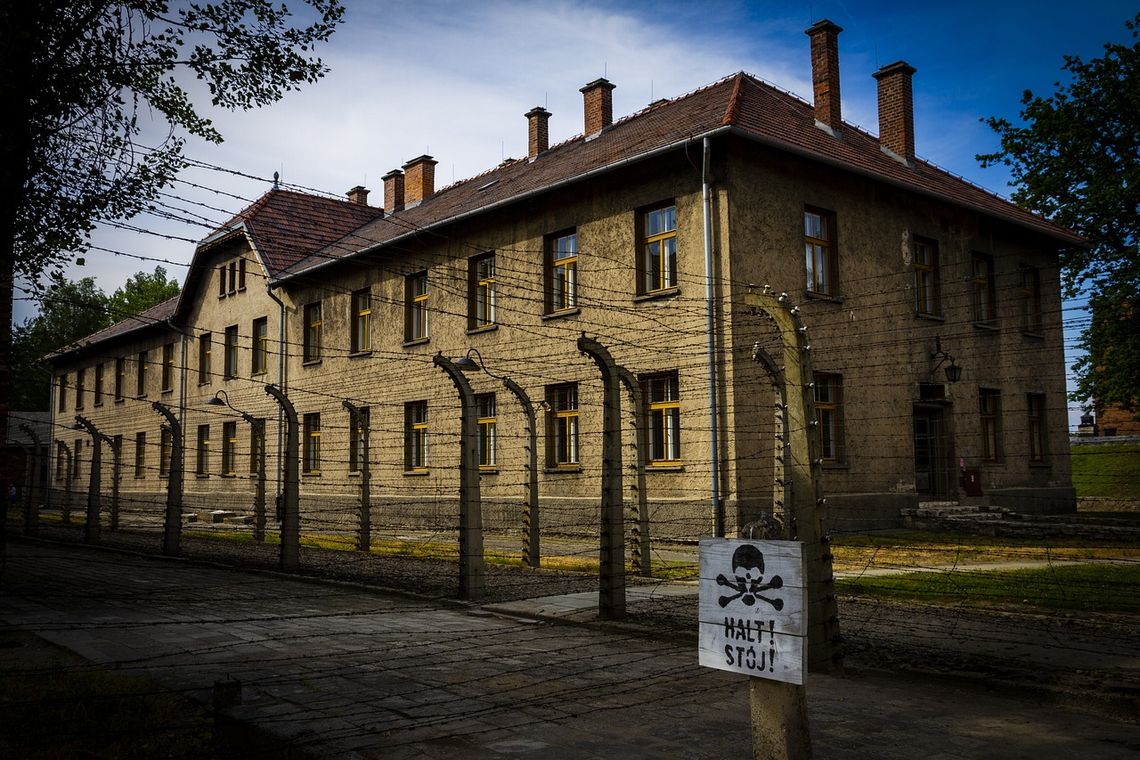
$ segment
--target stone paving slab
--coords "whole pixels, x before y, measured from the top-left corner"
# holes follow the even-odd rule
[[[528,623],[457,607],[162,560],[112,555],[85,548],[11,542],[0,595],[0,619],[126,672],[137,672],[204,699],[217,679],[240,679],[244,702],[230,714],[322,758],[532,758],[578,760],[660,758],[750,758],[746,679],[697,666],[694,648],[603,629]],[[1134,758],[1140,747],[1136,726],[1056,706],[1017,700],[953,682],[867,674],[859,676],[810,676],[807,696],[817,758],[915,758],[1031,760],[1056,757]],[[144,596],[135,596],[140,576],[148,579]]]

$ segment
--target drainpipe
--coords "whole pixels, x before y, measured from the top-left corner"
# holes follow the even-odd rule
[[[722,538],[725,534],[725,517],[720,496],[720,474],[718,424],[715,322],[715,297],[713,279],[712,240],[711,186],[710,180],[711,141],[707,135],[703,140],[702,189],[704,237],[706,305],[707,309],[709,406],[710,412],[710,434],[711,500],[714,518],[715,535]]]
[[[280,313],[279,324],[279,387],[284,394],[288,392],[286,353],[286,307],[283,301],[274,294],[267,280],[266,289],[267,295],[278,304]],[[277,448],[277,471],[275,503],[279,515],[282,495],[282,479],[284,472],[282,464],[284,442],[283,437],[283,422],[284,410],[278,403]],[[262,443],[264,447],[264,438]]]

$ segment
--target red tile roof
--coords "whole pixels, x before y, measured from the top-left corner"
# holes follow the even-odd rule
[[[57,359],[74,352],[81,350],[86,346],[134,334],[149,328],[164,324],[173,317],[179,298],[175,296],[145,310],[137,315],[115,323],[76,342],[60,348],[44,357],[47,360]]]
[[[687,95],[653,105],[619,121],[591,140],[580,135],[553,147],[533,160],[522,159],[444,188],[416,207],[393,213],[370,223],[282,271],[279,279],[287,279],[326,263],[393,241],[420,230],[566,184],[720,130],[729,131],[816,160],[822,161],[1004,220],[1054,239],[1060,245],[1083,245],[1083,238],[921,159],[908,166],[880,151],[878,139],[848,124],[838,138],[817,127],[810,104],[741,72]]]
[[[336,199],[274,188],[231,219],[198,247],[204,248],[226,233],[244,227],[272,276],[291,266],[303,258],[339,239],[353,230],[382,215],[381,209],[340,199]]]

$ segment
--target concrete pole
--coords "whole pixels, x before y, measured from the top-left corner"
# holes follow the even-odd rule
[[[635,458],[636,480],[635,486],[637,498],[635,536],[631,546],[634,555],[632,563],[634,569],[643,577],[652,577],[652,568],[650,528],[646,482],[646,467],[647,435],[646,412],[641,386],[631,372],[623,367],[617,366],[619,376],[629,393],[632,407],[635,432]]]
[[[24,455],[24,471],[23,496],[25,519],[25,533],[27,533],[26,525],[31,502],[31,492],[34,475],[33,471],[35,464],[34,459],[35,455],[31,447],[20,441],[13,439],[9,439],[9,444],[15,444],[21,449]],[[6,521],[8,510],[10,505],[7,500],[7,493],[3,494],[5,501],[3,511]]]
[[[617,366],[608,350],[598,342],[583,333],[577,340],[577,346],[580,351],[594,360],[601,372],[603,384],[602,486],[601,503],[599,616],[605,619],[620,619],[626,616],[626,603],[623,516],[621,429],[621,383]]]
[[[502,381],[520,403],[527,421],[529,454],[528,463],[528,482],[527,501],[524,516],[524,561],[530,568],[538,568],[541,562],[540,541],[540,529],[537,436],[536,414],[533,404],[523,388],[509,377],[503,377]]]
[[[463,371],[450,360],[437,353],[432,361],[448,375],[457,389],[461,402],[460,516],[459,537],[460,565],[459,598],[467,600],[477,600],[483,597],[485,589],[485,572],[479,479],[478,428],[477,408],[473,391]]]
[[[155,400],[152,404],[153,409],[164,416],[171,431],[171,450],[167,482],[167,499],[164,522],[163,545],[163,554],[167,556],[178,556],[181,552],[182,498],[183,492],[184,454],[182,427],[177,417],[169,407]]]
[[[810,348],[806,335],[807,329],[800,320],[798,310],[790,306],[786,295],[748,293],[744,296],[746,305],[761,309],[775,323],[783,343],[783,376],[786,413],[785,444],[789,446],[790,471],[785,472],[785,506],[795,522],[795,539],[806,544],[808,592],[808,649],[809,671],[830,672],[842,665],[842,650],[829,537],[827,531],[817,436]]]
[[[33,443],[32,465],[30,469],[32,478],[25,501],[25,535],[35,535],[38,531],[38,513],[44,462],[44,451],[38,434],[32,426],[25,423],[20,425],[21,430],[27,434]]]
[[[101,461],[102,443],[104,439],[111,440],[103,434],[88,420],[80,415],[75,415],[76,424],[88,432],[92,439],[92,451],[89,482],[87,501],[84,539],[86,543],[97,543],[100,537],[101,527],[100,505],[101,497]]]
[[[69,445],[64,441],[58,441],[59,444],[65,456],[64,489],[64,493],[61,502],[61,519],[64,524],[70,524],[71,520],[72,492],[74,473],[74,455]]]
[[[350,435],[355,437],[359,428],[361,432],[360,469],[360,500],[357,541],[357,551],[368,553],[371,549],[370,494],[370,415],[368,409],[357,406],[344,399],[343,405],[350,415]]]
[[[122,439],[107,438],[108,442],[111,448],[113,457],[112,468],[112,489],[110,509],[110,520],[109,529],[113,532],[118,530],[119,524],[121,469]]]
[[[257,419],[243,413],[244,418],[248,421],[251,427],[251,435],[255,437],[258,442],[258,454],[257,475],[254,508],[254,522],[253,537],[256,542],[264,542],[266,522],[266,446],[265,423],[264,419]]]
[[[300,527],[299,504],[299,448],[298,417],[293,405],[281,389],[274,385],[268,383],[265,387],[265,392],[276,400],[285,416],[286,426],[286,437],[284,457],[284,477],[283,512],[280,531],[281,535],[279,567],[284,571],[295,571],[299,565],[299,541]]]

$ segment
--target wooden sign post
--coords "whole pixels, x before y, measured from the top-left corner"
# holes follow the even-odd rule
[[[785,760],[811,758],[804,685],[807,668],[808,602],[804,543],[791,541],[761,541],[709,538],[700,542],[699,664],[751,676],[750,686],[754,757]]]

